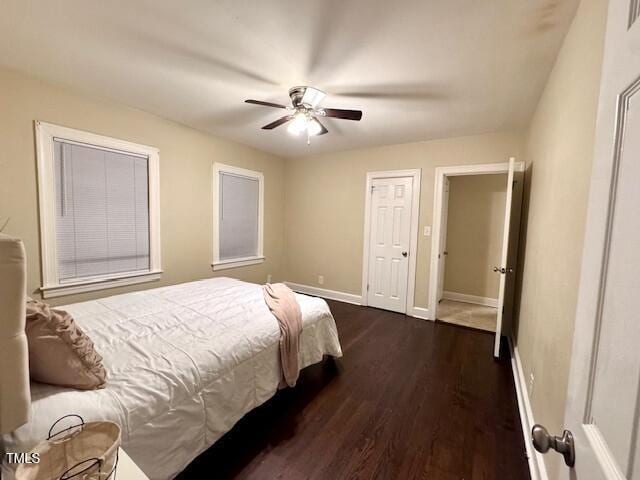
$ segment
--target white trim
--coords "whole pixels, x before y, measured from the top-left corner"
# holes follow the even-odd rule
[[[264,261],[263,239],[264,235],[264,174],[261,172],[250,170],[228,165],[217,162],[213,162],[212,167],[212,198],[213,220],[212,253],[212,259],[211,264],[214,271],[256,264]],[[221,260],[219,252],[219,211],[218,207],[219,201],[218,195],[219,189],[218,185],[219,175],[221,172],[234,175],[251,178],[258,180],[259,188],[259,208],[258,231],[258,251],[256,256],[240,259],[231,259]]]
[[[548,480],[548,475],[542,454],[536,451],[532,446],[530,433],[535,422],[527,390],[525,376],[519,354],[518,348],[514,346],[512,339],[508,336],[508,342],[511,355],[511,362],[517,398],[519,413],[524,440],[528,464],[530,472],[531,480]]]
[[[289,282],[283,282],[292,290],[301,293],[309,295],[356,305],[362,305],[362,297],[358,295],[348,293],[325,289],[315,287],[306,285]]]
[[[216,271],[245,266],[253,265],[263,263],[266,257],[259,257],[255,256],[251,257],[224,260],[217,263],[212,264],[213,271]]]
[[[439,272],[439,268],[438,253],[440,249],[442,222],[443,195],[444,189],[444,177],[451,176],[480,175],[487,174],[507,174],[509,171],[509,162],[502,163],[437,167],[435,171],[434,200],[433,215],[431,256],[429,278],[428,307],[433,321],[437,315],[438,297],[437,299]],[[524,171],[524,162],[515,162],[515,171],[521,172]]]
[[[100,279],[94,279],[86,281],[47,287],[42,287],[41,290],[43,298],[53,298],[62,296],[88,292],[105,289],[156,281],[160,279],[162,271],[156,271],[152,272],[147,271],[140,273],[132,273],[120,275],[116,278],[112,277],[108,277]]]
[[[368,296],[367,287],[369,272],[369,247],[370,225],[371,217],[370,212],[371,190],[373,179],[412,177],[413,181],[409,255],[409,265],[408,274],[407,293],[405,305],[405,313],[413,312],[414,304],[417,259],[418,253],[417,247],[419,223],[419,214],[421,183],[421,169],[408,169],[404,170],[383,171],[367,172],[366,178],[365,199],[365,207],[363,247],[363,261],[361,295],[362,305],[368,305]]]
[[[161,263],[160,214],[160,189],[159,152],[157,148],[35,120],[38,178],[38,193],[40,224],[42,275],[42,285],[41,290],[45,298],[138,283],[157,280],[162,272]],[[143,272],[114,274],[97,279],[79,279],[72,284],[59,282],[57,268],[55,198],[54,149],[54,138],[110,150],[134,154],[148,159],[148,175],[150,255],[150,270]]]
[[[497,307],[498,302],[497,298],[484,297],[448,291],[443,291],[443,298],[449,300],[466,303],[481,305],[491,307]]]
[[[294,291],[300,293],[332,300],[356,305],[365,306],[362,302],[362,297],[354,294],[326,289],[285,281],[284,283]],[[412,309],[407,311],[406,315],[425,320],[429,320],[429,310],[422,307],[412,307]]]
[[[458,165],[454,166],[436,167],[438,172],[446,176],[461,176],[474,175],[499,174],[508,173],[509,169],[509,162],[502,162],[504,163],[482,164]],[[524,162],[515,162],[515,167],[514,171],[520,172],[524,172]]]
[[[415,318],[426,320],[430,320],[430,314],[429,309],[422,307],[418,307],[414,306],[411,310],[407,312],[407,315],[411,316]]]
[[[626,480],[626,475],[622,472],[620,467],[602,434],[595,424],[583,424],[582,427],[586,437],[597,460],[603,472],[605,480]]]

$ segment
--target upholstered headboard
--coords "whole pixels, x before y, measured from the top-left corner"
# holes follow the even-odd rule
[[[0,433],[7,433],[12,431],[29,420],[30,404],[30,388],[28,364],[28,348],[25,329],[26,271],[25,251],[22,241],[0,233]]]

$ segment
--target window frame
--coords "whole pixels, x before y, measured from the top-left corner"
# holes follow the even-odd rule
[[[213,217],[213,252],[211,266],[214,271],[259,264],[265,261],[263,246],[264,222],[264,174],[260,172],[224,164],[218,162],[214,162],[212,168],[212,195]],[[223,260],[220,259],[220,253],[219,249],[220,245],[219,208],[219,181],[220,173],[227,173],[233,175],[244,176],[258,181],[259,189],[258,199],[259,203],[258,218],[258,247],[257,255],[253,256]]]
[[[40,288],[43,298],[49,298],[153,281],[159,280],[161,276],[160,211],[159,151],[157,148],[40,121],[35,121],[36,137],[36,150],[38,173],[38,194],[41,242],[42,285]],[[60,139],[108,150],[145,156],[148,158],[149,234],[149,253],[150,267],[148,271],[123,272],[84,278],[76,281],[60,282],[58,277],[55,200],[54,139]]]

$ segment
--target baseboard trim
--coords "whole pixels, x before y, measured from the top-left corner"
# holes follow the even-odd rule
[[[321,288],[285,281],[284,283],[296,292],[328,299],[357,305],[362,305],[362,297],[358,295]]]
[[[343,292],[320,288],[312,286],[285,281],[284,283],[290,287],[293,291],[300,293],[346,303],[357,305],[363,305],[362,296]],[[406,315],[425,320],[433,320],[430,315],[430,310],[422,307],[408,307]]]
[[[482,305],[492,307],[497,307],[497,299],[488,297],[484,297],[478,296],[459,293],[455,292],[445,291],[443,294],[443,298],[449,300],[467,303]]]
[[[548,475],[542,454],[538,453],[533,447],[530,437],[530,433],[532,428],[535,423],[527,389],[525,377],[520,358],[518,349],[514,344],[510,337],[508,340],[511,356],[511,362],[520,416],[531,480],[548,480]]]
[[[411,316],[415,318],[426,320],[433,320],[431,317],[429,309],[422,307],[415,307],[407,309],[407,315]]]

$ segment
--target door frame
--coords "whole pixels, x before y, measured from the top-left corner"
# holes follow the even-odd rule
[[[421,169],[407,169],[405,170],[375,171],[367,172],[366,176],[365,197],[364,226],[363,249],[362,280],[361,290],[362,294],[362,306],[368,306],[368,295],[367,286],[369,274],[369,269],[371,206],[371,192],[374,179],[413,177],[412,195],[408,276],[407,282],[406,315],[414,315],[414,301],[417,259],[417,248],[421,183]]]
[[[449,198],[449,190],[445,189],[445,185],[448,177],[446,175],[443,180],[443,188],[441,200],[442,201],[441,208],[441,225],[448,225]],[[436,301],[439,303],[444,297],[444,272],[439,270],[438,277],[436,297]],[[445,247],[446,249],[447,235],[447,229],[443,227],[440,231],[440,242],[442,242],[444,236]],[[444,260],[445,264],[445,272],[446,270],[446,257],[447,253]],[[449,186],[450,188],[450,181]]]
[[[438,252],[440,251],[441,231],[443,227],[443,220],[442,211],[443,205],[444,183],[445,177],[475,175],[498,174],[508,174],[509,170],[509,162],[502,163],[459,165],[454,166],[438,167],[435,170],[434,201],[432,239],[430,262],[428,297],[428,320],[436,321],[438,302],[437,296],[439,280],[439,269]],[[515,172],[524,172],[524,162],[515,162]]]

